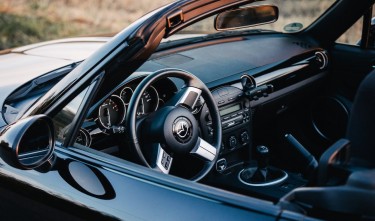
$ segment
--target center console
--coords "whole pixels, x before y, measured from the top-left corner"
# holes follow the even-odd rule
[[[204,181],[207,184],[253,196],[277,202],[276,201],[280,198],[293,189],[305,185],[306,181],[297,174],[290,173],[279,168],[268,165],[268,148],[263,146],[259,146],[252,150],[253,141],[252,138],[252,110],[250,106],[250,100],[246,93],[238,87],[232,86],[226,86],[215,89],[212,94],[218,106],[222,125],[222,145],[219,157],[216,163],[216,167]],[[208,109],[203,108],[200,121],[203,136],[211,140],[213,135],[212,122]]]
[[[317,86],[323,85],[327,74],[328,57],[327,52],[320,49],[311,53],[306,53],[306,57],[297,57],[286,61],[271,68],[267,67],[256,70],[249,70],[242,73],[240,79],[231,85],[220,87],[211,92],[217,103],[222,123],[222,146],[215,168],[203,181],[209,185],[276,202],[286,194],[296,188],[307,185],[316,172],[318,163],[312,155],[291,133],[288,128],[293,125],[285,125],[285,130],[275,131],[271,129],[273,123],[283,127],[283,123],[275,119],[283,119],[284,114],[293,113],[294,108],[300,106],[299,102],[315,95]],[[209,140],[212,136],[212,123],[208,110],[204,109],[201,113],[200,122],[203,136]],[[290,154],[286,153],[287,149],[294,152]],[[253,126],[260,131],[253,132]],[[258,135],[254,140],[253,133]],[[285,160],[293,162],[282,162]]]
[[[226,86],[217,89],[212,92],[212,94],[218,106],[221,119],[223,134],[221,151],[218,155],[223,156],[239,149],[251,149],[251,117],[250,102],[247,98],[243,97],[243,91],[240,89],[233,86]],[[212,139],[212,123],[211,118],[207,109],[204,109],[201,118],[202,123],[201,128],[204,128],[202,132],[210,139]],[[217,167],[218,169],[223,168],[223,165]],[[223,164],[225,158],[220,160]]]

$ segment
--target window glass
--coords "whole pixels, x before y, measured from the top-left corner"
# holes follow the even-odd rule
[[[351,27],[342,35],[338,38],[336,42],[346,44],[355,45],[359,45],[360,39],[361,41],[362,31],[363,21],[363,17],[362,17]]]
[[[256,2],[247,6],[256,5],[262,5],[269,4],[276,5],[279,9],[279,19],[275,23],[262,25],[246,29],[264,29],[276,31],[281,32],[296,32],[301,30],[305,28],[315,21],[319,17],[336,1],[334,0],[266,0],[264,1]],[[184,29],[179,33],[198,34],[209,34],[218,32],[214,28],[214,22],[215,16],[208,18],[201,21]]]
[[[53,120],[56,132],[56,141],[63,143],[70,129],[71,129],[73,120],[81,106],[83,102],[85,96],[88,90],[88,88],[86,88],[76,97],[69,103],[59,112],[51,119]]]
[[[307,27],[311,24],[325,12],[329,7],[335,3],[335,0],[268,0],[261,4],[271,4],[276,5],[279,9],[279,18],[277,22],[265,25],[259,26],[261,28],[273,30],[281,32],[292,32],[299,31]],[[290,28],[290,26],[296,25],[298,24],[302,25],[300,30]]]
[[[359,20],[346,31],[343,35],[338,38],[336,42],[346,44],[359,46],[362,35],[363,23],[363,15]],[[375,9],[373,6],[372,11],[372,15],[373,17],[371,22],[374,26],[375,24],[375,19],[374,17],[375,13]],[[370,28],[372,29],[371,31],[372,33],[374,28]]]

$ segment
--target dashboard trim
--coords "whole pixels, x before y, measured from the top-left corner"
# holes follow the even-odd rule
[[[297,65],[285,68],[280,69],[254,78],[257,86],[263,85],[272,81],[278,79],[287,75],[291,73],[295,72],[304,68],[308,66],[310,64],[299,64],[301,65]]]

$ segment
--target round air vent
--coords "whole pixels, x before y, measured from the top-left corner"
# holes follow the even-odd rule
[[[243,74],[241,77],[241,83],[244,89],[245,89],[245,87],[248,89],[257,87],[255,78],[252,76],[247,74]]]
[[[344,103],[335,97],[322,97],[313,103],[311,110],[312,124],[315,130],[319,135],[325,139],[330,141],[334,141],[345,136],[347,125],[349,118],[349,112],[348,108],[344,104]]]
[[[315,62],[316,62],[318,66],[321,70],[327,67],[328,65],[328,57],[326,53],[327,52],[321,51],[319,51],[315,53]]]

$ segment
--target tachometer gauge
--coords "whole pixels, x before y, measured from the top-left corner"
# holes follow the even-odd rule
[[[120,95],[121,99],[125,102],[126,106],[128,104],[130,100],[132,95],[133,95],[133,89],[132,89],[129,87],[125,87],[121,90]]]
[[[150,113],[156,110],[157,110],[159,103],[159,96],[157,90],[152,86],[150,86],[143,94],[141,98],[140,103],[137,110],[137,115],[140,116]]]
[[[107,129],[111,129],[111,126],[116,125],[116,126],[120,124],[124,121],[126,112],[126,107],[124,102],[120,97],[116,95],[112,95],[110,98],[106,99],[103,103],[99,108],[98,115],[98,119],[101,126]]]

